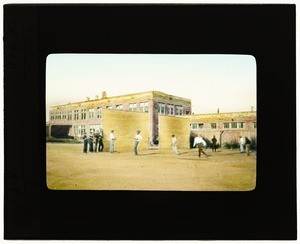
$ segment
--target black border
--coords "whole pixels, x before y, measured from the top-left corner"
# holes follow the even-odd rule
[[[234,4],[142,4],[36,5],[9,4],[4,6],[4,160],[4,239],[105,240],[293,240],[297,239],[296,218],[296,106],[295,4],[240,5]],[[255,190],[247,192],[170,192],[118,191],[49,191],[46,186],[45,147],[45,78],[46,56],[52,53],[126,53],[251,54],[257,59],[257,130],[258,134],[257,167],[257,185]]]

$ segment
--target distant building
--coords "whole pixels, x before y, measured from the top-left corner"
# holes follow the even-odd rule
[[[230,141],[238,140],[239,136],[246,136],[249,138],[256,138],[256,128],[257,124],[256,117],[256,112],[237,112],[219,113],[219,112],[212,114],[199,114],[190,116],[190,123],[191,137],[193,137],[199,133],[204,137],[210,140],[210,139],[215,135],[219,143],[232,142]]]

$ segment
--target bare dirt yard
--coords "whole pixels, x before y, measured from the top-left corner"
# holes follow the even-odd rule
[[[180,155],[176,155],[172,150],[156,150],[140,151],[136,157],[133,152],[117,152],[113,153],[105,152],[89,153],[83,154],[81,144],[52,143],[47,143],[47,160],[46,164],[47,172],[47,185],[49,189],[56,190],[154,190],[164,191],[166,190],[177,191],[247,191],[255,189],[256,179],[256,156],[253,151],[249,157],[237,150],[221,149],[214,153],[209,149],[204,150],[209,156],[202,155],[199,159],[197,149],[180,150]]]

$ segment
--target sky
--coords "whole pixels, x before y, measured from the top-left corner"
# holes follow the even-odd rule
[[[52,54],[47,57],[46,68],[46,120],[48,121],[50,106],[59,105],[86,100],[86,96],[92,99],[97,95],[101,97],[102,91],[106,91],[107,97],[154,90],[177,96],[191,99],[192,105],[192,112],[196,114],[210,113],[223,112],[232,112],[251,111],[251,107],[256,108],[256,62],[255,57],[248,55],[204,55],[194,54],[188,55],[180,54],[68,54]]]

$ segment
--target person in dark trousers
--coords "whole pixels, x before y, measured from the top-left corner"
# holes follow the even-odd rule
[[[93,132],[91,131],[89,135],[89,140],[88,138],[89,146],[89,152],[93,152]]]
[[[217,138],[216,140],[215,135],[213,135],[213,137],[211,141],[212,141],[212,145],[211,148],[212,146],[212,151],[216,152],[217,144],[216,146]]]
[[[140,141],[142,140],[142,136],[140,134],[140,130],[139,130],[136,132],[136,136],[134,138],[134,151],[135,155],[139,155],[138,154],[137,148]]]
[[[197,137],[195,137],[193,146],[198,148],[198,153],[200,158],[201,157],[201,153],[202,153],[206,156],[209,156],[203,151],[203,147],[206,147],[206,143],[203,138],[202,138],[200,134],[199,133]]]
[[[98,151],[101,152],[102,152],[104,148],[103,139],[103,133],[101,129],[99,136],[99,144]]]
[[[98,130],[94,135],[95,140],[94,141],[95,143],[94,152],[97,152],[97,150],[99,142],[99,139],[100,135]]]
[[[88,139],[86,133],[84,133],[83,140],[83,153],[87,153],[88,141]]]
[[[251,141],[247,138],[249,137],[245,137],[245,145],[246,155],[249,156],[250,156],[250,147]]]

